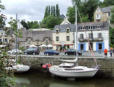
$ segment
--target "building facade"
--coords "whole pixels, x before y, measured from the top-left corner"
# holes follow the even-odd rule
[[[6,35],[5,31],[1,29],[0,30],[0,44],[3,45],[8,45],[10,41],[11,37]]]
[[[52,44],[52,30],[42,28],[40,29],[28,29],[30,30],[23,29],[22,31],[23,35],[22,33],[22,38],[18,38],[19,46],[21,47],[25,47],[25,48],[31,45],[34,45],[39,46],[44,44],[45,45]]]
[[[86,23],[80,23],[77,25],[78,31],[78,50],[81,51],[87,51],[91,50],[96,51],[102,51],[106,48],[109,49],[109,26],[108,22],[90,22]],[[54,49],[59,50],[64,47],[64,49],[73,48],[74,48],[74,42],[75,36],[74,38],[75,30],[76,28],[74,24],[70,24],[69,22],[64,22],[64,25],[63,23],[60,25],[56,25],[52,35],[53,35],[53,43]]]
[[[94,15],[94,22],[104,22],[108,21],[110,23],[111,12],[112,6],[108,7],[102,8],[99,7],[95,10]]]

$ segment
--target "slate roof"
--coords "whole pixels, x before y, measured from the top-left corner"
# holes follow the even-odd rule
[[[23,38],[20,38],[19,41],[26,41],[28,37],[29,38],[32,38],[33,41],[43,41],[44,38],[47,37],[51,39],[52,41],[52,30],[46,30],[42,31],[30,30],[25,30],[24,28],[23,33]]]
[[[109,29],[109,25],[108,22],[88,22],[84,23],[78,23],[78,24],[77,28],[78,26],[78,31],[86,30],[87,31],[93,29],[91,30],[108,30]],[[76,27],[75,24],[66,24],[62,25],[56,25],[53,31],[55,34],[57,29],[60,31],[58,32],[66,32],[66,28],[67,30],[69,27],[70,31],[71,32],[75,32]],[[86,28],[88,27],[91,28],[91,29]]]
[[[101,11],[105,13],[111,12],[111,10],[112,6],[108,6],[110,7],[101,8]]]

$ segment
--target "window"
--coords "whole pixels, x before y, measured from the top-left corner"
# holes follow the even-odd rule
[[[3,39],[6,41],[4,42],[7,42],[7,38]]]
[[[99,14],[97,14],[96,17],[96,19],[101,19],[101,15]]]
[[[101,38],[102,37],[102,33],[98,33],[98,38]]]
[[[66,36],[66,41],[70,41],[70,36]]]
[[[69,33],[70,31],[70,29],[66,29],[66,32]]]
[[[59,37],[57,35],[56,37],[56,41],[59,41]]]
[[[108,16],[110,16],[110,12],[108,12]]]
[[[95,26],[93,26],[93,29],[95,29]]]
[[[90,29],[90,26],[87,27]]]
[[[89,33],[89,39],[93,39],[93,33]]]
[[[83,39],[84,38],[83,34],[80,34],[80,39]]]
[[[59,30],[57,28],[56,33],[59,33]]]

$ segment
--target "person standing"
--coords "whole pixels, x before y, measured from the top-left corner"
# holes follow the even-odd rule
[[[110,47],[110,55],[112,58],[113,51],[112,47],[111,49]]]
[[[107,56],[107,54],[108,50],[106,49],[104,49],[104,54],[106,58]]]

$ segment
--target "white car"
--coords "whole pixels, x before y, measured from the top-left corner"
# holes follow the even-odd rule
[[[15,53],[20,54],[23,52],[21,50],[17,49],[11,49],[13,50],[9,50],[8,53],[9,54],[17,54]]]

